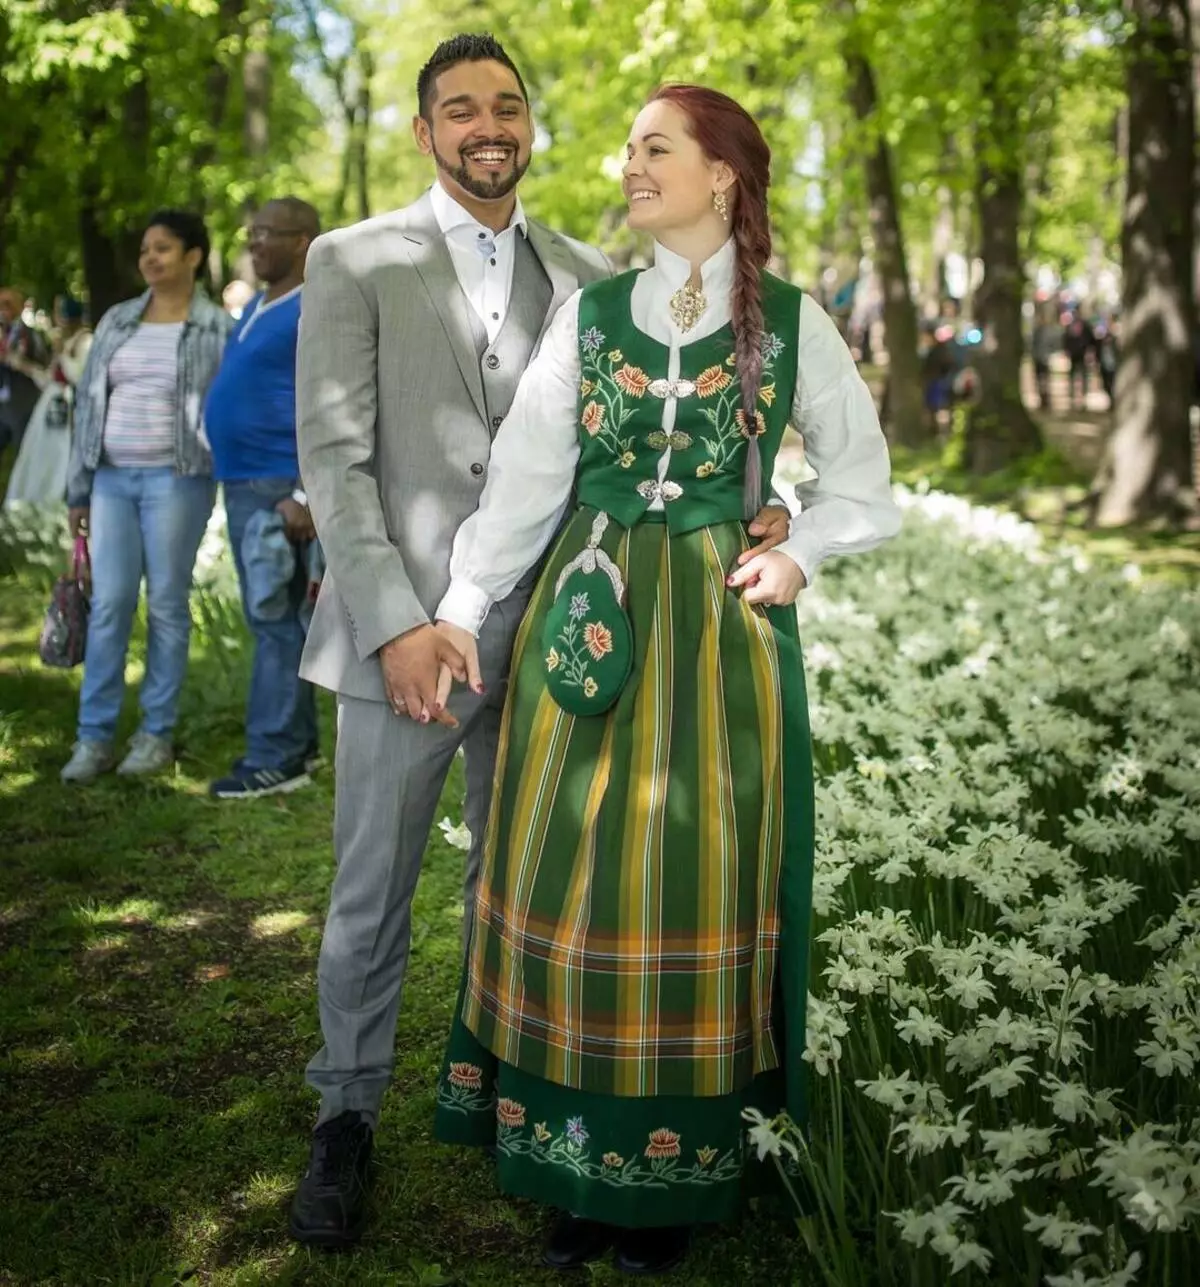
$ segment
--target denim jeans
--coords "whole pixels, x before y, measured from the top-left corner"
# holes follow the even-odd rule
[[[148,637],[145,670],[140,692],[143,731],[169,738],[176,722],[179,695],[186,673],[191,622],[189,600],[196,555],[215,501],[215,484],[210,477],[180,477],[172,467],[143,469],[102,466],[95,472],[89,520],[92,567],[92,597],[80,706],[78,736],[83,741],[109,741],[114,737],[124,695],[124,674],[130,635],[144,574],[147,585]]]
[[[298,678],[305,633],[300,614],[306,600],[308,580],[303,558],[298,557],[287,614],[276,620],[256,619],[249,605],[241,546],[247,523],[257,510],[272,509],[299,486],[298,480],[279,478],[224,482],[223,486],[231,545],[242,590],[243,610],[255,642],[246,716],[246,753],[243,764],[250,769],[284,769],[302,759],[318,743],[314,686]]]

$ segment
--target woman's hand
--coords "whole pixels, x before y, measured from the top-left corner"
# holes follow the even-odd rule
[[[470,632],[446,620],[439,620],[434,627],[452,647],[463,657],[466,669],[467,684],[478,696],[486,692],[482,681],[479,662],[477,640]],[[449,698],[454,676],[450,668],[443,663],[439,672],[436,699],[436,711],[443,711]]]
[[[732,588],[745,587],[743,598],[745,602],[753,604],[787,605],[793,603],[807,584],[805,575],[796,562],[786,554],[774,551],[756,556],[729,576],[726,583]]]
[[[86,536],[88,532],[90,511],[90,506],[73,506],[68,508],[68,518],[69,532],[72,538],[76,538],[82,535]]]
[[[790,533],[791,514],[784,506],[767,505],[762,508],[749,525],[748,531],[751,536],[759,536],[763,538],[758,545],[749,548],[741,553],[738,558],[738,565],[743,566],[753,558],[774,548],[787,539]]]

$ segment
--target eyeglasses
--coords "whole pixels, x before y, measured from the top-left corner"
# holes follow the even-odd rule
[[[248,231],[248,241],[254,241],[289,236],[305,235],[301,229],[277,228],[262,225],[253,225]]]

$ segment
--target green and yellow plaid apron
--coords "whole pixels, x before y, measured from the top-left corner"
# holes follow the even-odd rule
[[[663,351],[629,322],[626,278],[585,290],[579,327],[585,375],[581,397],[580,505],[547,561],[516,642],[462,996],[438,1091],[437,1133],[443,1140],[497,1145],[500,1182],[505,1189],[624,1225],[666,1224],[730,1216],[744,1189],[743,1107],[804,1114],[802,1065],[812,858],[812,771],[802,664],[794,609],[755,609],[724,584],[749,539],[735,509],[741,492],[735,412],[740,406],[728,330],[684,349],[683,377],[711,396],[680,397],[670,473],[682,492],[659,512],[622,510],[622,497],[656,477],[661,410],[646,390],[664,372]],[[614,515],[601,544],[624,574],[634,642],[633,673],[615,706],[602,716],[576,717],[561,710],[546,691],[542,630],[559,572],[585,545],[599,506]],[[798,303],[790,289],[767,294],[769,375],[781,402],[764,402],[763,469],[770,470],[791,402]],[[615,441],[598,445],[590,406],[600,405]],[[618,335],[604,334],[614,315],[626,319]]]

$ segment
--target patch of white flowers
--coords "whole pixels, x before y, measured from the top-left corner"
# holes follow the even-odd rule
[[[901,491],[905,531],[880,552],[831,564],[800,602],[818,778],[814,953],[805,1058],[812,1068],[809,1130],[757,1120],[753,1140],[759,1156],[782,1153],[765,1138],[772,1131],[796,1145],[821,1231],[808,1242],[828,1283],[940,1284],[951,1278],[1083,1287],[1184,1283],[1200,1266],[1200,593],[1092,564],[1074,550],[1053,548],[1027,523],[949,496]],[[866,1229],[884,1249],[866,1265],[835,1250]]]

